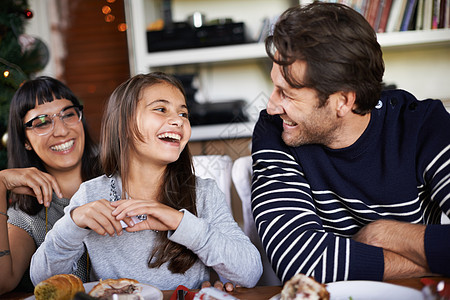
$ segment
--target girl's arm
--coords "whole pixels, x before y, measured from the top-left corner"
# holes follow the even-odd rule
[[[47,233],[45,240],[33,255],[30,266],[30,275],[32,283],[36,285],[40,282],[56,274],[69,274],[74,272],[77,267],[76,263],[84,252],[84,248],[83,239],[89,234],[90,230],[81,228],[75,224],[70,216],[70,212],[66,212],[64,216],[56,222],[52,229]]]
[[[243,232],[235,221],[225,200],[224,195],[213,180],[199,180],[197,198],[197,205],[199,213],[198,217],[185,210],[183,218],[176,231],[169,233],[169,239],[185,246],[193,251],[205,265],[211,267],[221,276],[232,282],[233,284],[245,287],[254,287],[262,274],[262,265],[260,255],[257,249]]]
[[[198,179],[197,192],[197,203],[198,217],[183,208],[179,211],[155,201],[132,199],[113,202],[109,204],[116,209],[112,213],[118,220],[122,220],[126,217],[141,215],[148,215],[146,220],[129,227],[125,229],[130,232],[149,230],[168,231],[168,239],[185,246],[194,252],[205,265],[213,268],[220,275],[235,284],[247,287],[253,287],[259,279],[262,273],[262,265],[259,252],[235,222],[229,208],[226,203],[224,195],[213,180],[206,180]]]

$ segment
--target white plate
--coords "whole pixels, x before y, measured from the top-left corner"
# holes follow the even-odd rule
[[[350,300],[350,296],[352,300],[396,300],[400,299],[417,300],[423,300],[422,294],[419,290],[383,282],[371,281],[342,281],[327,284],[327,289],[330,294],[330,300]],[[279,294],[272,297],[270,300],[280,300],[280,294]]]
[[[144,299],[145,300],[161,300],[163,299],[163,295],[161,291],[157,288],[153,286],[145,284],[140,283],[137,285],[142,286],[141,296],[142,295]],[[98,281],[94,282],[91,282],[83,284],[83,285],[85,289],[86,293],[89,293],[92,288],[97,284],[98,284]],[[25,299],[26,300],[35,300],[35,296],[34,295],[32,296]]]

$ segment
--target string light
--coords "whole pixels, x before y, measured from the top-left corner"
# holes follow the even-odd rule
[[[115,16],[111,14],[109,14],[105,16],[105,21],[109,23],[113,22],[115,20]]]
[[[109,6],[106,5],[102,7],[102,13],[106,15],[110,13],[112,10]]]
[[[5,70],[3,73],[3,75],[6,79],[10,74],[9,70]]]
[[[125,32],[127,29],[127,25],[124,23],[120,23],[118,26],[118,30],[121,32]]]
[[[104,5],[101,9],[102,13],[105,15],[104,20],[105,18],[105,22],[110,23],[114,22],[116,18],[111,12],[112,12],[112,8],[108,5]],[[124,32],[127,30],[127,26],[126,23],[119,23],[117,26],[117,30],[120,32]],[[116,0],[104,0],[108,3],[111,4],[116,2]]]

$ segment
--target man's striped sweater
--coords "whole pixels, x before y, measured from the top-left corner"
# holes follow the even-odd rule
[[[377,107],[372,111],[369,125],[360,138],[352,145],[343,149],[332,149],[319,145],[306,145],[298,147],[289,147],[281,140],[282,122],[279,116],[271,116],[262,110],[254,131],[252,148],[253,166],[252,207],[257,229],[269,259],[279,278],[284,282],[299,272],[313,276],[320,282],[330,282],[344,280],[382,280],[384,269],[383,249],[354,241],[350,238],[366,224],[379,219],[392,219],[409,223],[428,224],[425,234],[425,250],[429,266],[433,272],[450,276],[450,225],[439,225],[442,212],[450,216],[450,116],[440,101],[432,100],[419,101],[406,91],[397,90],[383,92]]]

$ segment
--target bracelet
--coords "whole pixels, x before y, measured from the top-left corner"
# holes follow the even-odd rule
[[[4,251],[0,251],[0,257],[7,255],[10,255],[10,250],[2,250]]]
[[[2,215],[6,216],[7,220],[9,219],[9,216],[7,215],[8,214],[0,211],[0,215]]]

